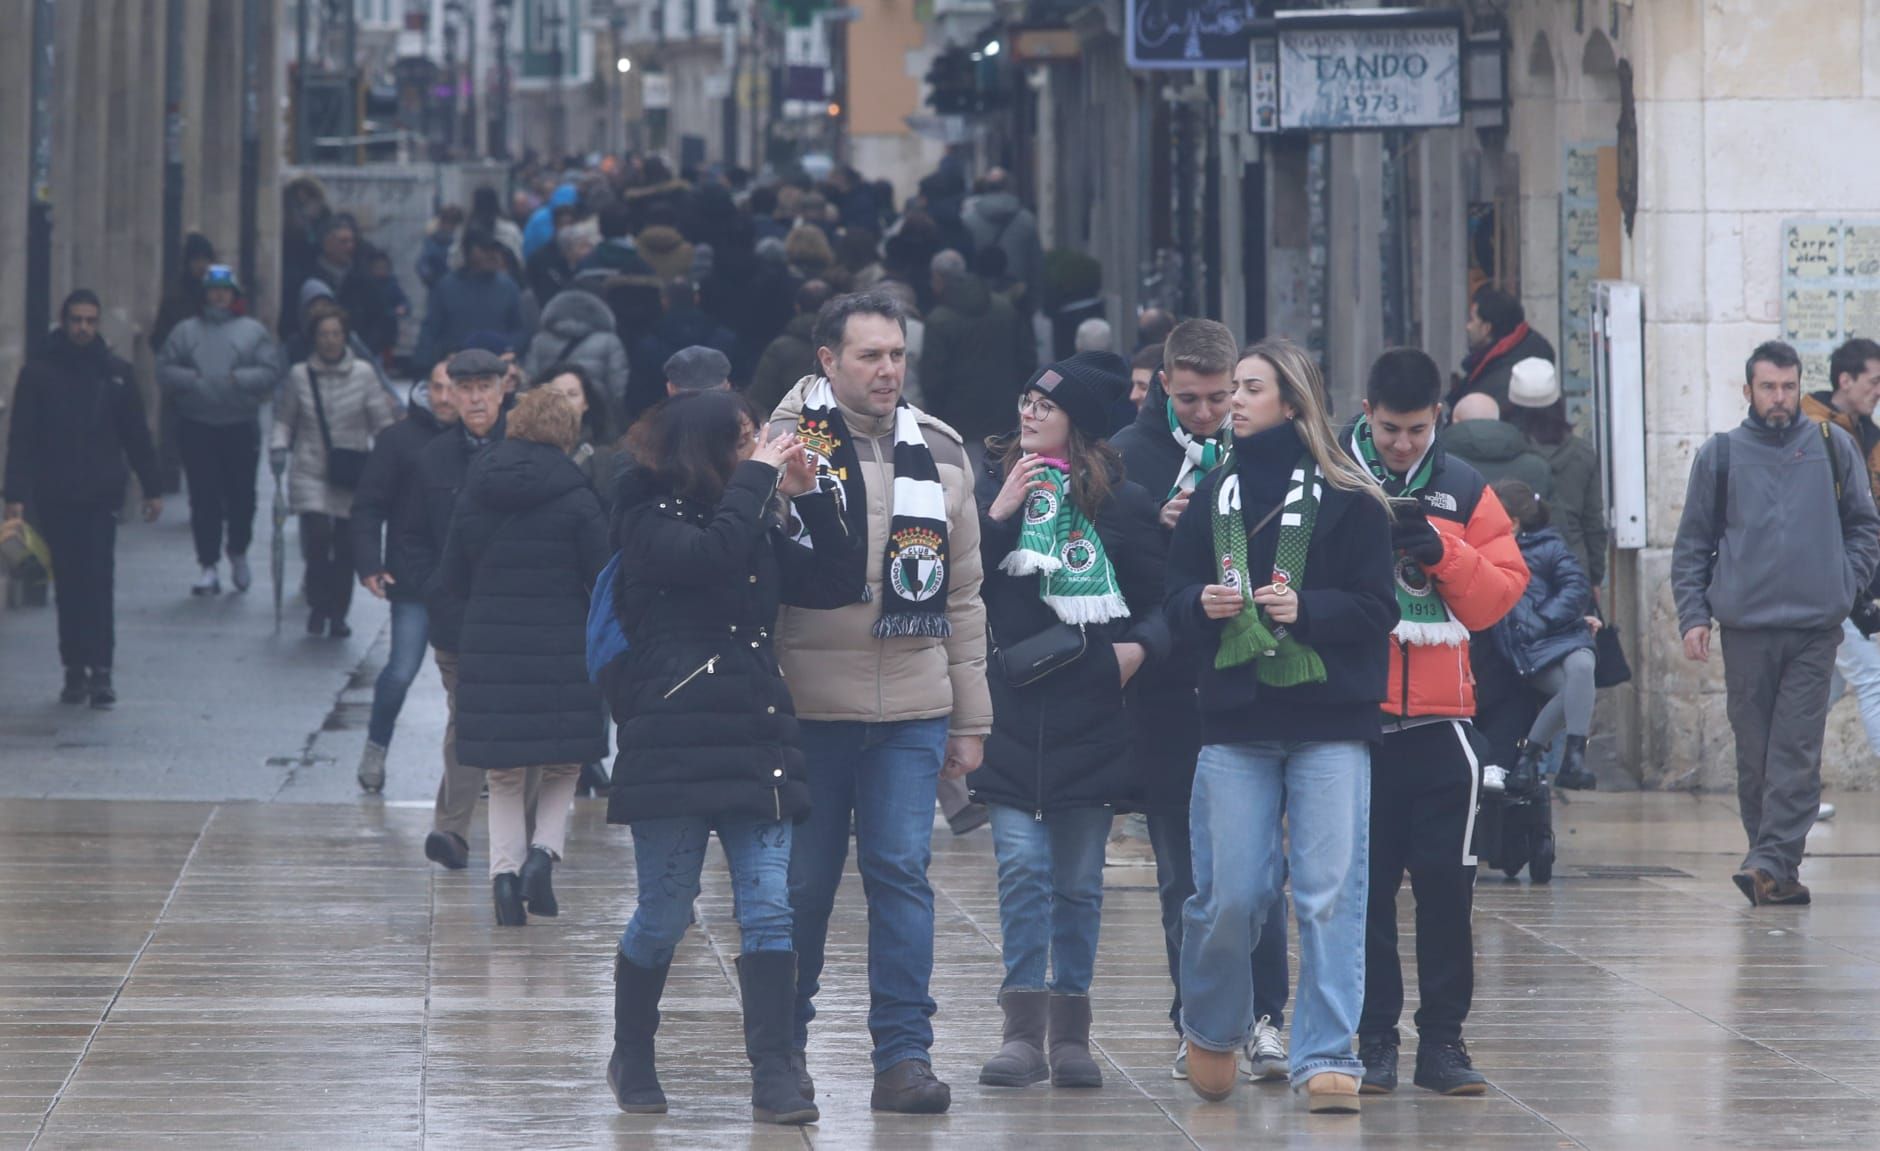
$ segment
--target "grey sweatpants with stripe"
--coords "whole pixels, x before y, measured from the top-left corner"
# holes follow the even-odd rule
[[[1720,641],[1727,689],[1727,712],[1735,737],[1740,815],[1750,845],[1743,868],[1760,868],[1777,880],[1797,880],[1806,838],[1818,814],[1821,789],[1820,766],[1835,656],[1844,634],[1839,625],[1818,629],[1723,629]]]

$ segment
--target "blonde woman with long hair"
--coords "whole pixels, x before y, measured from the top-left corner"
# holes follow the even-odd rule
[[[1270,339],[1245,350],[1233,372],[1232,461],[1203,479],[1177,523],[1168,563],[1166,615],[1202,663],[1198,691],[1202,740],[1190,812],[1196,892],[1185,905],[1181,985],[1190,1085],[1206,1100],[1225,1100],[1236,1083],[1236,1058],[1255,1026],[1248,956],[1290,873],[1302,958],[1292,1025],[1290,1079],[1315,1112],[1356,1113],[1362,1067],[1350,1049],[1363,999],[1370,745],[1380,737],[1379,704],[1386,692],[1389,633],[1397,620],[1387,499],[1377,484],[1342,451],[1327,417],[1322,379],[1308,355],[1290,342]]]

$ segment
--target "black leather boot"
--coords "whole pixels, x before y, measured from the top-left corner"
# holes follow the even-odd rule
[[[79,704],[87,702],[89,695],[89,686],[87,670],[83,668],[66,668],[64,679],[64,686],[60,695],[60,702],[64,704]]]
[[[752,1065],[752,1105],[754,1121],[784,1125],[800,1125],[819,1121],[819,1109],[801,1094],[793,1061],[792,1026],[795,1001],[796,959],[794,951],[760,951],[739,956],[737,964],[743,1004],[746,1051]]]
[[[1566,739],[1561,765],[1555,780],[1556,786],[1571,790],[1594,790],[1597,786],[1597,779],[1593,772],[1584,765],[1588,737],[1568,735]]]
[[[522,895],[529,914],[546,917],[558,916],[558,904],[552,886],[553,858],[545,848],[532,847],[520,873]]]
[[[666,1114],[667,1102],[656,1073],[654,1038],[660,1019],[658,1007],[671,965],[654,968],[641,967],[616,953],[613,1051],[607,1069],[607,1081],[621,1111],[636,1114]]]
[[[496,924],[500,926],[526,926],[527,916],[523,903],[521,881],[515,873],[506,872],[493,876],[492,887]]]
[[[1505,783],[1506,794],[1516,797],[1524,797],[1532,794],[1539,787],[1541,767],[1549,745],[1535,744],[1523,738],[1517,745],[1516,765],[1509,771]]]

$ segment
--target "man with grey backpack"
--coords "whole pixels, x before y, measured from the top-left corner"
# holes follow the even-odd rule
[[[1880,565],[1880,518],[1859,448],[1845,431],[1801,415],[1800,357],[1788,344],[1773,340],[1757,347],[1746,362],[1747,417],[1739,427],[1711,438],[1697,452],[1674,548],[1672,582],[1686,659],[1708,661],[1713,620],[1722,627],[1728,717],[1735,735],[1739,806],[1750,849],[1733,880],[1753,906],[1808,904],[1811,893],[1798,877],[1805,841],[1819,811],[1821,754],[1835,654],[1843,638],[1842,624]]]

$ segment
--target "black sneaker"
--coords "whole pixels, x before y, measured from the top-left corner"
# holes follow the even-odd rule
[[[936,1078],[927,1060],[909,1058],[876,1075],[871,1098],[871,1110],[909,1114],[942,1114],[950,1108],[950,1088]]]
[[[1382,1095],[1394,1092],[1398,1084],[1399,1040],[1395,1034],[1386,1037],[1360,1038],[1359,1057],[1365,1069],[1360,1088],[1360,1095]]]
[[[62,704],[74,705],[85,703],[89,696],[88,672],[82,668],[67,668],[65,672],[64,686],[59,697]]]
[[[344,639],[349,638],[353,635],[353,631],[343,619],[331,619],[328,625],[328,634],[331,639]]]
[[[1414,1081],[1417,1086],[1445,1095],[1456,1096],[1479,1096],[1486,1093],[1487,1082],[1484,1076],[1474,1069],[1465,1044],[1460,1040],[1445,1042],[1421,1042],[1418,1049]]]
[[[113,687],[111,670],[107,669],[92,669],[89,681],[89,697],[90,707],[96,710],[109,710],[115,707],[117,696]]]

